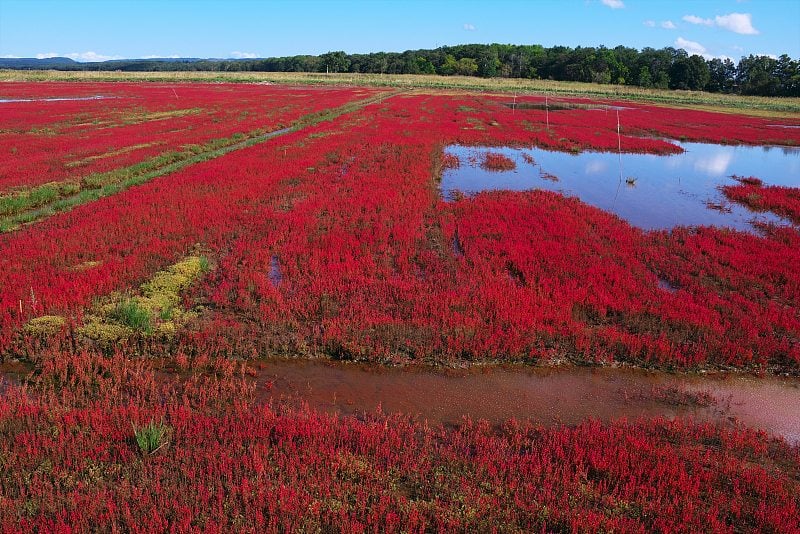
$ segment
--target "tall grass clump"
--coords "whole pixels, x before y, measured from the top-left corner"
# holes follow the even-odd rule
[[[169,426],[164,424],[163,420],[157,422],[153,420],[143,426],[137,427],[135,423],[132,423],[135,439],[141,451],[145,454],[153,454],[161,448],[166,445],[169,432],[171,430]]]
[[[113,318],[122,324],[136,330],[147,333],[151,333],[153,325],[151,314],[149,310],[143,306],[135,299],[125,299],[117,305],[112,314]]]

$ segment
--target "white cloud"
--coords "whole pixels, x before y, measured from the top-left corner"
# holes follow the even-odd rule
[[[182,56],[176,54],[170,55],[164,55],[155,54],[151,55],[146,55],[141,57],[140,59],[174,59],[179,58]]]
[[[730,13],[729,15],[717,16],[715,18],[716,25],[723,28],[739,34],[751,35],[755,35],[759,33],[752,25],[752,16],[748,13]]]
[[[472,24],[468,23],[466,23],[463,25],[463,29],[467,31],[476,31],[477,28]]]
[[[36,59],[45,59],[59,56],[60,55],[54,52],[48,52],[46,53],[39,53],[35,55]]]
[[[752,26],[752,15],[748,13],[732,13],[725,15],[718,15],[713,19],[706,19],[693,15],[685,15],[681,19],[692,24],[710,26],[716,26],[740,34],[751,35],[755,35],[760,32]]]
[[[733,156],[733,152],[723,152],[706,158],[700,157],[694,162],[694,168],[697,170],[702,171],[715,176],[721,176],[727,173],[728,167],[730,166]]]
[[[714,25],[714,20],[710,19],[704,19],[700,17],[693,15],[685,15],[681,19],[692,24],[701,25],[705,25],[710,26]]]
[[[708,50],[704,46],[697,42],[688,40],[682,37],[678,37],[674,42],[674,46],[685,50],[689,55],[698,55],[707,60],[709,60],[717,58],[722,60],[729,59],[733,59],[725,55],[715,55],[708,53]]]
[[[677,29],[677,26],[670,20],[661,21],[658,25],[654,20],[646,20],[642,23],[646,26],[652,28],[656,27],[657,25],[664,29],[672,30]]]
[[[606,171],[608,167],[607,163],[601,160],[590,160],[586,165],[584,171],[586,175],[596,175]]]
[[[621,0],[601,0],[602,4],[603,4],[613,9],[620,9],[625,7],[623,1]]]
[[[235,51],[231,52],[231,57],[237,59],[253,59],[258,57],[257,53],[249,52]]]
[[[684,49],[687,53],[691,54],[695,54],[703,56],[707,53],[707,49],[702,45],[700,43],[684,39],[683,37],[678,37],[674,43],[676,47]]]
[[[20,58],[20,56],[10,55],[12,54],[8,54],[0,56],[0,58],[11,59],[15,59]]]

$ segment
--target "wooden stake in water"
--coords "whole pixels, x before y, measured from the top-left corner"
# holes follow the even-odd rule
[[[622,171],[621,148],[621,142],[620,125],[619,110],[616,110],[617,122],[618,146],[619,171],[620,173],[619,179],[621,183],[622,177]]]
[[[547,130],[549,133],[549,106],[548,97],[546,94],[546,118]]]

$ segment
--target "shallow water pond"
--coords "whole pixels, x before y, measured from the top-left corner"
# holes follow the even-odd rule
[[[577,197],[587,203],[616,214],[634,225],[646,230],[705,225],[724,226],[742,230],[753,230],[752,221],[764,221],[787,224],[786,220],[769,213],[755,213],[726,199],[719,189],[721,185],[737,184],[731,175],[760,177],[766,185],[800,186],[800,147],[757,147],[675,142],[686,151],[673,155],[620,154],[605,152],[585,152],[578,154],[550,151],[537,148],[528,149],[475,147],[452,145],[445,149],[445,153],[457,157],[461,165],[444,170],[440,187],[445,200],[453,200],[458,192],[468,195],[488,190],[520,190],[543,189]],[[487,153],[499,153],[516,163],[514,170],[499,171],[482,168],[481,162]]]

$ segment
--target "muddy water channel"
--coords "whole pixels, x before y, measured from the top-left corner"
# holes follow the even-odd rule
[[[698,420],[727,424],[736,421],[785,439],[791,444],[800,445],[800,378],[758,377],[735,374],[694,375],[647,371],[629,368],[535,367],[512,365],[454,370],[437,368],[398,368],[324,360],[262,360],[249,364],[255,372],[257,402],[283,402],[345,416],[373,413],[378,409],[387,414],[399,413],[416,417],[433,425],[452,425],[460,423],[464,417],[500,424],[512,418],[546,425],[577,424],[590,418],[608,421],[621,418],[654,417],[692,417]],[[22,384],[34,367],[28,364],[7,362],[0,365],[0,395],[4,394],[9,386]],[[169,382],[184,380],[187,375],[175,373],[168,362],[154,361],[157,379]]]
[[[786,220],[771,214],[756,214],[739,205],[726,200],[718,187],[737,184],[731,175],[760,177],[767,185],[800,186],[800,147],[756,147],[674,142],[686,150],[681,154],[667,155],[622,154],[603,152],[585,152],[577,154],[549,151],[536,148],[528,149],[472,147],[453,145],[446,148],[445,153],[456,156],[461,164],[457,168],[447,169],[442,176],[441,189],[445,200],[453,200],[456,191],[469,195],[486,190],[515,190],[544,189],[578,197],[584,202],[614,213],[641,229],[669,229],[676,226],[705,225],[724,226],[742,230],[753,230],[752,221],[768,221],[788,225]],[[515,162],[516,168],[507,172],[483,169],[481,163],[487,152],[500,153]]]
[[[536,368],[515,366],[461,370],[401,369],[323,361],[264,361],[258,363],[258,396],[262,401],[279,400],[309,404],[313,408],[333,413],[348,415],[374,411],[379,406],[384,413],[402,413],[416,416],[433,424],[455,424],[465,416],[500,424],[509,418],[526,419],[547,425],[556,423],[575,424],[592,417],[606,421],[623,417],[658,416],[668,417],[689,416],[708,421],[727,422],[738,420],[751,427],[761,429],[800,445],[800,379],[766,377],[677,375],[620,368]]]

